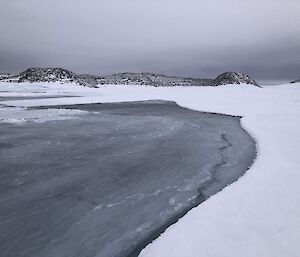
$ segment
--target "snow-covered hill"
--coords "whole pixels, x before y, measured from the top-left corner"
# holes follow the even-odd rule
[[[231,72],[227,72],[218,76],[214,81],[215,84],[218,85],[235,84],[239,84],[243,83],[248,84],[252,84],[258,86],[255,80],[246,75],[241,73]]]
[[[251,84],[257,86],[259,85],[255,81],[245,74],[233,72],[227,72],[220,75],[215,79],[203,79],[185,78],[161,75],[162,74],[144,73],[120,73],[107,76],[99,76],[83,74],[84,75],[78,75],[65,69],[59,68],[30,68],[17,75],[4,75],[0,77],[0,81],[11,82],[56,82],[63,83],[74,82],[83,86],[96,87],[99,85],[109,84],[116,85],[145,85],[159,87],[182,86],[217,86],[225,84]]]
[[[295,80],[289,83],[292,83],[290,84],[300,83],[300,79],[296,79],[298,80]]]

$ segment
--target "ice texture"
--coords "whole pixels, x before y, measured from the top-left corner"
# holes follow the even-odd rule
[[[0,192],[0,234],[0,253],[6,257],[56,257],[133,256],[138,254],[140,250],[186,212],[240,177],[250,166],[255,156],[255,143],[246,131],[241,128],[239,117],[197,112],[182,108],[171,102],[152,101],[146,102],[74,105],[66,108],[85,111],[85,115],[80,115],[77,119],[48,121],[43,123],[27,121],[20,125],[5,123],[0,124]],[[56,105],[53,110],[66,107]]]

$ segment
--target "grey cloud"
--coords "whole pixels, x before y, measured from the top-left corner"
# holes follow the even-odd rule
[[[300,76],[300,2],[296,0],[248,0],[244,1],[236,0],[151,0],[85,0],[72,1],[68,0],[29,0],[25,1],[13,0],[8,1],[0,0],[1,7],[0,12],[0,71],[17,72],[31,66],[58,66],[67,68],[79,73],[107,74],[125,71],[139,72],[146,71],[182,76],[201,77],[212,77],[221,72],[231,70],[245,72],[260,80],[293,79]]]

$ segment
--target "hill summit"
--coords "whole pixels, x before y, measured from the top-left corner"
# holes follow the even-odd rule
[[[298,80],[295,80],[289,83],[292,84],[300,83],[300,79],[296,79]]]

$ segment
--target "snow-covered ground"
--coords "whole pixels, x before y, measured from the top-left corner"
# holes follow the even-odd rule
[[[179,105],[195,110],[243,116],[242,123],[257,141],[259,154],[256,161],[249,171],[239,180],[191,211],[141,252],[142,257],[170,256],[241,257],[281,257],[285,256],[292,257],[300,256],[299,242],[300,236],[300,168],[299,151],[300,139],[300,84],[284,85],[260,88],[249,86],[191,87],[158,88],[139,86],[102,86],[98,89],[86,88],[74,85],[47,84],[12,84],[0,83],[0,97],[28,97],[54,95],[62,96],[67,95],[76,97],[0,101],[0,120],[7,110],[6,106],[19,106],[17,113],[11,112],[11,119],[31,111],[21,107],[47,105],[130,101],[159,99],[176,101]]]

